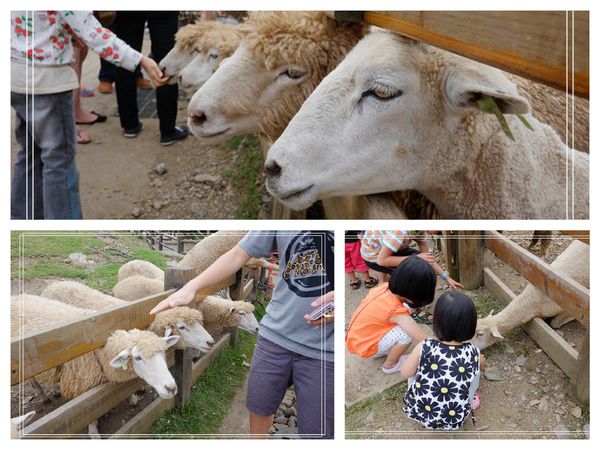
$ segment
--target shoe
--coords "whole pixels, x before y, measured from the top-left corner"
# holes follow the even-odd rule
[[[389,375],[400,371],[403,363],[408,357],[408,355],[402,355],[399,359],[398,363],[393,367],[389,368],[387,368],[382,365],[382,367],[381,368],[384,374]]]
[[[167,135],[161,135],[160,141],[162,146],[167,146],[171,145],[177,141],[187,138],[189,131],[188,127],[184,125],[174,127],[174,131]]]
[[[136,82],[138,88],[145,90],[149,90],[154,88],[153,87],[152,83],[148,80],[144,78],[138,78]]]
[[[138,136],[143,129],[143,125],[140,121],[137,126],[129,128],[125,128],[124,131],[124,137],[129,138],[134,138]]]
[[[113,82],[101,81],[100,82],[97,89],[99,93],[106,94],[111,94],[113,91]]]
[[[480,393],[478,391],[474,394],[474,398],[471,407],[472,405],[472,411],[476,411],[480,407],[481,403]]]

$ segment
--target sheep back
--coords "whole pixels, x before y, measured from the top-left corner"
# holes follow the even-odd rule
[[[116,284],[113,288],[113,295],[118,299],[129,301],[136,300],[148,296],[160,293],[164,291],[164,281],[160,279],[154,279],[138,275],[134,275],[123,279]]]

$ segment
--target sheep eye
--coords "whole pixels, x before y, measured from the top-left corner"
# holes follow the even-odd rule
[[[218,57],[219,56],[215,53],[210,53],[208,56],[209,59],[217,59]]]
[[[288,78],[296,80],[301,78],[307,73],[297,69],[289,68],[281,73],[280,72],[280,76],[287,76]]]
[[[136,356],[134,357],[135,361],[141,361],[142,359],[142,357],[140,356]]]
[[[178,328],[179,330],[183,330],[188,329],[184,326],[179,326]]]
[[[381,86],[377,86],[363,92],[360,99],[367,97],[373,97],[378,100],[385,101],[401,96],[403,93],[403,91]]]

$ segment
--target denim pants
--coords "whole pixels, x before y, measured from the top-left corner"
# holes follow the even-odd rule
[[[20,147],[12,173],[11,200],[11,219],[82,219],[79,191],[79,176],[75,163],[76,135],[72,96],[72,91],[58,93],[39,95],[28,95],[11,92],[11,104],[16,113],[16,125],[15,134]]]

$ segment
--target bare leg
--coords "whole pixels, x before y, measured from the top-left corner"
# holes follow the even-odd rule
[[[250,421],[250,431],[253,439],[267,439],[269,430],[273,423],[274,415],[266,416],[260,416],[252,412],[249,413]]]
[[[383,367],[388,368],[393,368],[398,362],[400,358],[408,348],[410,345],[410,343],[404,344],[396,343],[390,350],[383,364]]]
[[[346,274],[350,281],[351,282],[357,281],[357,276],[356,278],[355,272],[347,272]]]
[[[89,111],[83,109],[81,105],[80,96],[80,89],[78,88],[73,90],[73,99],[75,116],[76,122],[91,123],[96,119],[96,116]],[[75,45],[74,49],[75,61],[71,64],[77,75],[78,83],[81,84],[82,65],[88,53],[88,49],[86,46],[80,47]]]

